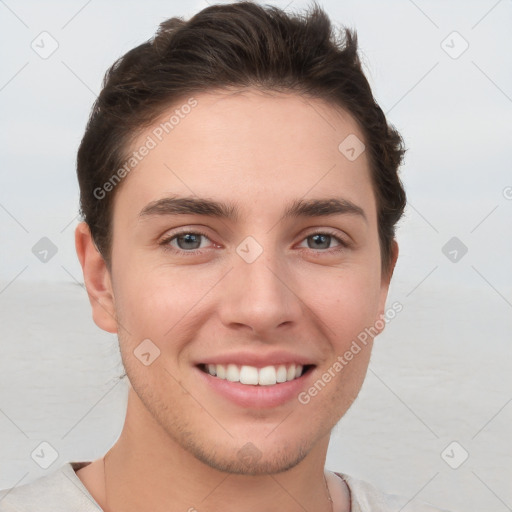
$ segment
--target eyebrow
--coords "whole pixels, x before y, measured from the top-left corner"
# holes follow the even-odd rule
[[[236,203],[228,203],[195,197],[166,197],[152,202],[145,206],[139,214],[140,219],[154,216],[177,215],[203,215],[226,220],[237,221],[240,215],[240,211]],[[342,198],[327,198],[323,199],[314,199],[306,200],[300,199],[292,201],[286,208],[280,220],[288,218],[327,216],[345,214],[360,216],[367,223],[367,218],[363,209],[352,202]]]

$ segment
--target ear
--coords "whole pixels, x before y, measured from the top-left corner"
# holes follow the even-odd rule
[[[382,278],[383,283],[385,283],[387,289],[388,288],[395,268],[399,253],[399,247],[396,239],[393,239],[391,244],[390,253],[390,259],[388,268],[386,273],[383,273]]]
[[[379,335],[384,329],[385,323],[381,321],[385,314],[386,299],[387,299],[390,283],[396,264],[398,257],[399,252],[399,248],[397,243],[395,239],[393,239],[391,246],[390,256],[388,269],[382,273],[378,313],[376,320],[376,325],[378,320],[379,325],[383,324],[381,329],[378,329]]]
[[[75,245],[78,258],[82,267],[85,285],[89,298],[90,303],[92,307],[93,319],[97,326],[106,331],[112,333],[117,333],[117,324],[115,310],[115,303],[110,273],[102,256],[94,243],[88,224],[82,221],[75,229]]]

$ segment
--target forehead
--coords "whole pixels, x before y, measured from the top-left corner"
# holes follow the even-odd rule
[[[364,144],[364,138],[356,121],[346,111],[317,99],[306,98],[294,94],[272,93],[254,90],[206,92],[185,98],[168,109],[132,143],[128,155],[144,146],[150,147],[125,179],[122,190],[115,202],[139,211],[150,202],[171,195],[210,197],[231,202],[245,202],[246,209],[258,205],[276,210],[279,205],[304,197],[340,195],[355,203],[366,202],[366,210],[375,209],[368,162],[365,150],[354,159],[352,153],[346,153],[347,143],[359,153]]]

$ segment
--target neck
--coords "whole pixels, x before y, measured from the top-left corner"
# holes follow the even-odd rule
[[[177,511],[202,512],[220,510],[227,512],[251,512],[262,511],[297,512],[307,510],[322,512],[331,512],[332,505],[324,474],[325,457],[329,439],[322,439],[299,464],[285,471],[274,474],[255,475],[223,473],[201,462],[175,441],[148,415],[132,414],[137,398],[130,388],[128,409],[125,423],[121,436],[105,457],[105,471],[104,508],[106,512],[164,512]]]

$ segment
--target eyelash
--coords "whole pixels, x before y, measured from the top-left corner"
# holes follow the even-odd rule
[[[196,249],[188,251],[170,246],[170,242],[180,236],[188,234],[202,236],[209,240],[211,240],[206,233],[199,231],[184,230],[173,234],[163,239],[159,244],[161,246],[166,250],[179,254],[190,255],[196,255],[201,254],[207,249]],[[330,249],[322,249],[318,250],[307,248],[302,248],[318,253],[336,252],[347,248],[349,245],[346,241],[342,239],[334,232],[327,229],[328,230],[319,231],[310,233],[301,240],[303,241],[315,235],[328,235],[335,239],[339,244],[338,246]]]

